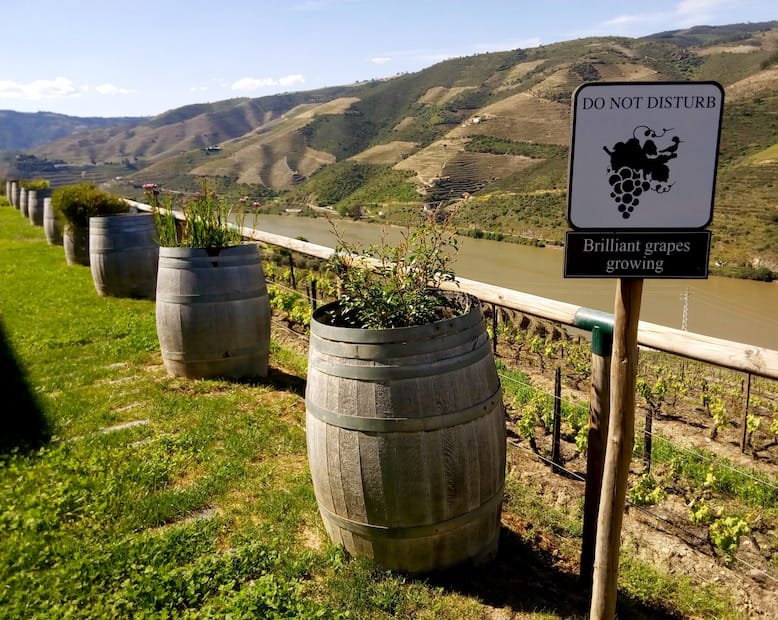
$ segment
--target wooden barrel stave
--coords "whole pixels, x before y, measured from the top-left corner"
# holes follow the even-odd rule
[[[50,245],[63,245],[63,240],[62,229],[59,221],[54,213],[51,202],[51,197],[45,197],[43,200],[43,222],[44,232],[47,240]]]
[[[325,525],[333,540],[354,554],[370,556],[387,568],[412,572],[427,572],[496,552],[505,460],[505,430],[501,391],[480,311],[475,325],[448,336],[455,345],[433,343],[438,339],[434,332],[408,344],[387,343],[393,357],[381,357],[379,345],[355,343],[350,358],[338,358],[349,345],[322,341],[313,324],[306,396],[309,455],[315,491]],[[452,331],[446,321],[431,332]],[[417,342],[422,353],[411,352]],[[362,373],[373,379],[354,379]],[[403,376],[417,371],[422,377]],[[462,339],[462,332],[473,331]]]
[[[238,378],[267,376],[268,368],[270,324],[270,306],[258,251],[254,244],[223,248],[219,255],[209,256],[206,250],[190,248],[161,248],[157,289],[157,329],[164,363],[169,375],[197,378],[218,377]]]
[[[155,299],[156,287],[158,264],[158,244],[156,240],[156,228],[153,214],[122,214],[118,215],[93,217],[89,221],[89,241],[90,267],[96,291],[101,296]]]

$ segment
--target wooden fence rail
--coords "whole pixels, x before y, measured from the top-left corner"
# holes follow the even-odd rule
[[[640,320],[638,328],[638,345],[753,375],[778,380],[778,351],[756,346],[684,331]],[[456,283],[443,283],[443,287],[468,292],[485,302],[572,327],[580,327],[580,313],[592,312],[588,308],[463,278],[457,278]],[[332,248],[246,227],[240,230],[245,238],[279,247],[324,260],[329,259],[334,252]],[[151,207],[147,204],[128,200],[130,204],[141,210],[150,211]],[[606,313],[600,313],[605,321],[613,319]]]

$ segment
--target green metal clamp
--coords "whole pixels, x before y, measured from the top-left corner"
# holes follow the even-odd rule
[[[613,314],[589,308],[579,308],[574,317],[573,326],[592,332],[592,353],[605,357],[612,355],[614,315]]]

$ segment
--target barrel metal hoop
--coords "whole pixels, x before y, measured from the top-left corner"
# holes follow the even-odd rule
[[[90,238],[91,253],[95,255],[109,255],[113,254],[130,255],[137,254],[139,249],[141,252],[141,256],[145,255],[147,250],[156,249],[158,246],[151,244],[143,246],[134,244],[121,247],[94,247],[91,242],[93,238]]]
[[[438,337],[422,340],[415,340],[411,343],[407,342],[374,343],[360,342],[346,342],[321,338],[312,333],[312,348],[324,354],[344,358],[368,360],[376,360],[420,354],[449,349],[460,346],[476,339],[485,333],[484,321],[481,321],[459,332],[448,335],[444,338]]]
[[[160,254],[160,262],[165,269],[180,269],[187,270],[218,267],[222,268],[251,267],[261,265],[261,260],[258,253],[256,257],[243,254],[233,255],[226,255],[222,254],[211,257],[206,255],[196,256],[173,256]]]
[[[494,495],[474,510],[437,523],[412,526],[399,527],[368,524],[352,520],[332,512],[320,504],[318,505],[324,519],[347,531],[373,539],[379,538],[386,539],[414,539],[450,533],[476,520],[481,516],[498,509],[503,499],[503,483]]]
[[[308,414],[322,422],[343,429],[363,432],[384,433],[408,433],[433,431],[463,425],[490,413],[501,400],[501,391],[499,387],[492,395],[485,400],[470,407],[457,411],[419,418],[378,418],[358,416],[343,414],[325,409],[306,399],[306,409]]]
[[[364,329],[326,324],[317,319],[337,305],[338,301],[320,307],[314,312],[311,322],[311,333],[323,339],[361,344],[402,343],[440,337],[449,333],[469,328],[484,321],[480,305],[473,304],[467,313],[453,318],[415,326],[377,329]]]
[[[256,298],[267,297],[267,288],[263,287],[249,291],[236,291],[229,293],[181,295],[165,294],[157,296],[157,301],[165,303],[178,304],[216,303],[223,302],[250,300]]]
[[[427,377],[463,369],[476,363],[492,353],[487,338],[482,343],[473,350],[445,359],[432,361],[428,360],[414,364],[409,363],[386,366],[351,366],[318,360],[313,364],[309,362],[309,371],[313,369],[327,375],[341,378],[368,381],[388,381],[402,379]]]
[[[163,351],[163,357],[168,360],[173,361],[179,361],[191,363],[203,362],[214,363],[221,361],[243,358],[249,358],[262,352],[255,346],[253,347],[247,347],[236,349],[231,349],[227,351],[228,355],[223,357],[215,358],[211,354],[201,359],[194,357],[195,353],[191,352],[170,351],[168,350]]]

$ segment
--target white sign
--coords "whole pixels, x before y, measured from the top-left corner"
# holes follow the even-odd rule
[[[721,86],[714,82],[631,83],[589,83],[577,88],[573,103],[573,127],[568,194],[568,217],[570,225],[577,229],[693,229],[706,227],[712,219],[714,190],[724,93]]]

